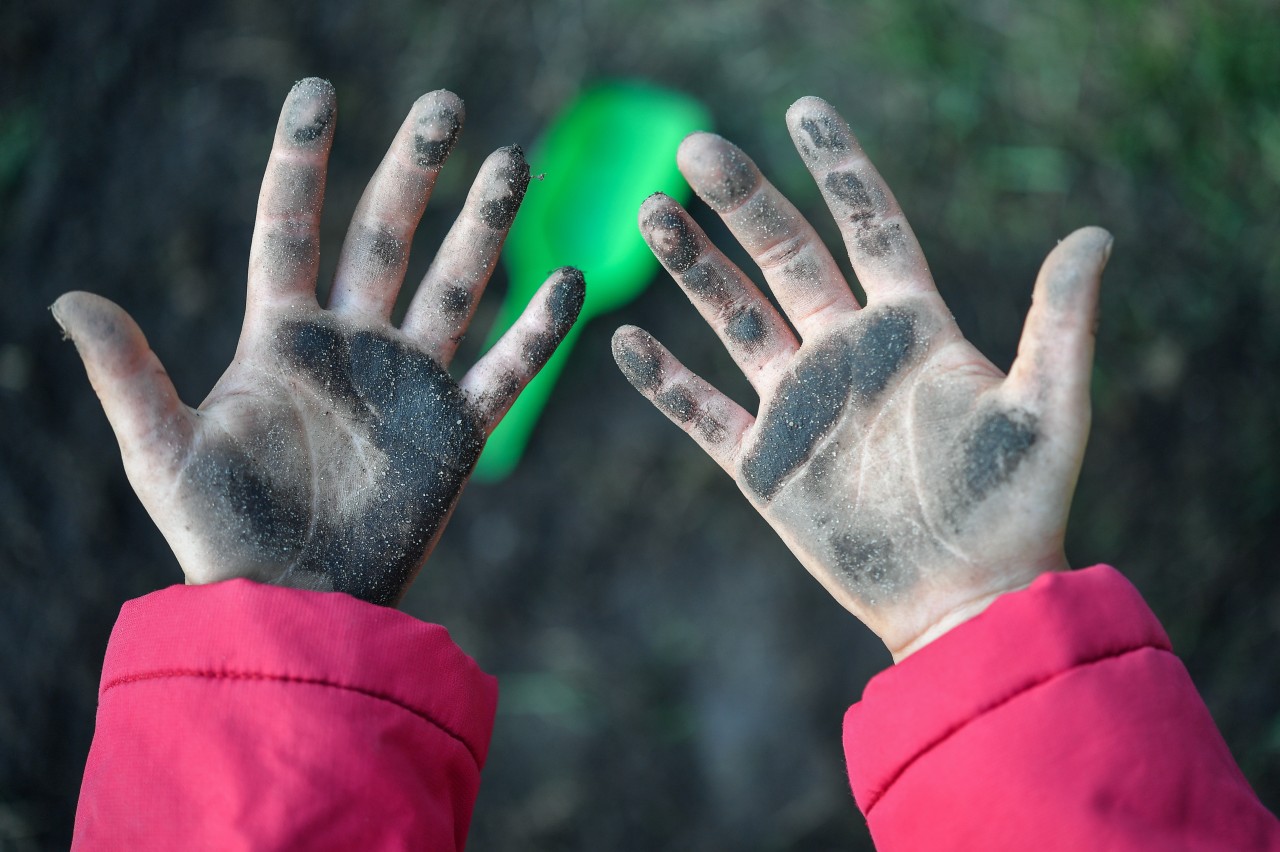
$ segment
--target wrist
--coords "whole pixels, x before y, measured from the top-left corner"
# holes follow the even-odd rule
[[[892,639],[882,636],[896,664],[937,639],[983,612],[999,597],[1024,590],[1045,573],[1071,570],[1064,556],[1059,552],[1052,557],[1030,563],[1030,569],[1001,571],[997,574],[1004,581],[996,583],[989,582],[963,592],[958,591],[950,600],[938,602],[928,608],[929,615],[917,623],[921,626]]]
[[[889,648],[895,664],[899,664],[909,656],[984,611],[998,598],[1005,594],[1020,591],[1028,587],[1032,581],[1028,581],[1022,585],[986,594],[953,607],[912,638],[899,646]]]

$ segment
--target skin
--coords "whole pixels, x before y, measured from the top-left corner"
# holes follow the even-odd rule
[[[677,153],[678,166],[696,193],[715,210],[761,270],[782,312],[713,245],[679,205],[659,193],[642,204],[639,219],[644,239],[715,331],[760,397],[755,417],[690,371],[645,331],[621,327],[612,340],[615,357],[626,378],[726,470],[811,574],[848,610],[869,626],[899,661],[1044,572],[1068,569],[1063,543],[1069,507],[1084,453],[1090,416],[1089,385],[1100,278],[1113,242],[1106,230],[1085,227],[1067,237],[1049,254],[1040,271],[1015,362],[1007,376],[964,339],[940,296],[903,212],[842,118],[821,98],[799,99],[786,114],[791,137],[835,218],[868,304],[861,306],[815,231],[740,149],[718,136],[700,132],[685,139]]]
[[[342,591],[385,606],[398,602],[439,538],[489,433],[567,333],[582,305],[585,285],[580,271],[567,267],[552,273],[513,328],[457,382],[447,370],[490,275],[530,177],[522,151],[514,146],[497,150],[483,164],[462,211],[414,296],[401,327],[391,325],[390,315],[403,281],[412,239],[438,174],[463,125],[463,103],[447,90],[426,94],[415,103],[358,204],[341,253],[327,309],[317,303],[318,234],[327,163],[336,117],[335,93],[329,82],[313,78],[296,83],[285,101],[262,187],[250,256],[246,316],[234,360],[203,403],[194,409],[183,404],[136,323],[119,306],[91,293],[69,292],[52,305],[53,315],[77,348],[118,440],[129,480],[176,554],[189,585],[238,578],[309,589]]]

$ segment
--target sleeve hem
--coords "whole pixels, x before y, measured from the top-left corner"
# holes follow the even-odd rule
[[[463,735],[421,709],[390,694],[350,684],[344,684],[320,678],[284,675],[250,671],[175,669],[154,671],[121,676],[102,684],[99,697],[105,696],[111,689],[147,681],[182,678],[234,681],[267,681],[327,687],[344,692],[355,693],[370,699],[393,705],[430,724],[463,746],[474,760],[478,769],[483,768],[483,758]]]
[[[334,687],[396,704],[426,720],[461,743],[482,768],[486,758],[497,704],[497,683],[455,644],[445,628],[418,620],[398,610],[371,604],[341,593],[308,591],[233,580],[204,586],[174,586],[125,603],[108,645],[99,695],[125,683],[176,676],[308,683]]]
[[[872,811],[899,778],[919,760],[983,715],[990,713],[1040,687],[1047,686],[1055,680],[1079,669],[1108,662],[1147,649],[1168,653],[1167,649],[1146,643],[1105,653],[1093,659],[1083,659],[1070,668],[1048,674],[1024,685],[1017,692],[998,698],[939,734],[936,738],[922,746],[919,751],[908,757],[884,783],[883,788],[872,795],[861,808],[865,816],[870,817]]]
[[[1077,571],[1042,575],[1025,590],[1001,596],[985,611],[871,680],[860,702],[849,708],[844,721],[844,746],[852,791],[864,815],[912,763],[969,723],[1031,689],[1079,667],[1147,648],[1170,651],[1169,639],[1135,588],[1114,568],[1102,565]]]

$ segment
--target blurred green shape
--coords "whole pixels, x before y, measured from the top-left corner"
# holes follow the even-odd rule
[[[642,292],[653,278],[658,265],[639,233],[635,219],[642,200],[659,190],[684,203],[691,192],[674,165],[678,143],[691,132],[710,127],[710,114],[689,96],[639,81],[598,83],[581,92],[557,117],[528,156],[534,178],[507,240],[504,253],[510,284],[485,348],[492,345],[516,320],[538,288],[555,268],[569,264],[583,270],[586,280],[586,299],[577,323],[491,435],[473,475],[480,481],[497,481],[508,475],[518,462],[540,414],[582,328],[591,317],[619,308]]]

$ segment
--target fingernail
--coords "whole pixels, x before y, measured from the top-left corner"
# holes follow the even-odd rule
[[[53,303],[48,308],[54,320],[58,325],[62,333],[62,340],[67,341],[73,340],[71,335],[63,318],[60,314],[60,304],[66,295],[60,297]]]

